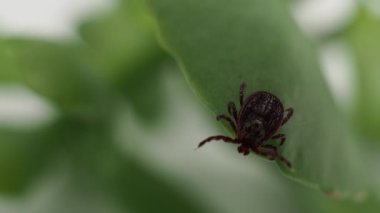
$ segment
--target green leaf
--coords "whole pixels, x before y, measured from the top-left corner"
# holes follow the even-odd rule
[[[183,189],[177,187],[169,181],[149,171],[142,165],[134,160],[122,155],[116,151],[108,154],[114,156],[108,158],[113,165],[113,174],[102,180],[103,185],[113,194],[118,196],[120,201],[129,209],[133,212],[147,212],[147,213],[159,211],[166,212],[186,212],[190,213],[195,212],[206,212],[204,208],[201,204],[197,203],[185,194]]]
[[[80,28],[80,33],[85,42],[83,48],[83,55],[86,61],[91,64],[96,75],[113,86],[125,96],[130,106],[143,121],[147,124],[151,124],[159,119],[163,106],[163,98],[162,89],[160,85],[160,78],[162,62],[168,57],[157,43],[154,32],[154,23],[143,2],[139,0],[124,0],[119,2],[118,8],[108,14],[89,19],[82,24]]]
[[[46,129],[41,129],[37,131],[21,131],[5,129],[0,129],[0,193],[17,194],[23,192],[41,172],[44,167],[49,164],[52,151],[56,143],[52,139],[51,137],[54,130],[51,127]]]
[[[377,212],[380,210],[380,206],[378,200],[374,197],[371,196],[369,197],[365,194],[360,193],[355,196],[353,200],[331,199],[331,197],[328,197],[323,194],[312,192],[311,191],[299,190],[299,199],[303,201],[305,206],[309,207],[306,212],[317,213],[321,212],[326,213],[347,213],[370,212]]]
[[[107,101],[104,101],[104,90],[100,84],[90,75],[89,68],[80,60],[81,58],[75,46],[68,44],[61,44],[44,41],[25,39],[4,39],[0,41],[0,62],[5,62],[0,64],[0,76],[8,76],[4,80],[11,81],[25,85],[51,100],[61,109],[71,113],[96,114],[101,114],[99,106],[103,105]],[[95,106],[99,107],[92,111]]]
[[[162,82],[162,74],[162,68],[153,68],[153,67],[149,70],[142,70],[139,72],[135,73],[123,87],[123,92],[127,98],[129,105],[132,109],[132,111],[138,115],[141,120],[148,124],[155,124],[159,119],[161,114],[162,114],[165,103],[164,102],[165,98],[164,98]]]
[[[80,187],[87,188],[85,187],[94,188],[101,192],[106,196],[110,196],[113,200],[132,212],[174,212],[205,212],[199,203],[194,202],[194,201],[169,181],[150,171],[141,164],[125,153],[116,145],[110,133],[104,124],[86,126],[79,129],[80,123],[75,124],[75,122],[70,126],[75,126],[69,130],[68,143],[68,153],[71,160],[72,174]]]
[[[155,64],[159,63],[165,55],[162,50],[158,45],[154,33],[154,22],[147,12],[144,4],[139,0],[122,0],[119,4],[116,10],[108,14],[87,20],[80,27],[80,33],[86,43],[84,48],[85,56],[90,63],[94,65],[94,70],[101,78],[118,86],[125,85],[134,74],[151,68]]]
[[[237,102],[239,85],[243,82],[248,83],[247,95],[255,91],[262,90],[272,92],[280,98],[286,107],[293,107],[295,111],[294,116],[279,132],[287,134],[287,141],[281,152],[293,165],[293,170],[280,166],[284,172],[295,179],[319,187],[328,192],[353,193],[362,190],[358,170],[360,157],[356,146],[333,102],[331,95],[321,74],[314,51],[292,21],[283,4],[275,0],[239,0],[235,1],[221,0],[185,0],[181,1],[169,0],[150,0],[149,3],[157,20],[163,45],[179,62],[190,84],[211,110],[216,114],[227,113],[227,102],[233,101]]]
[[[378,139],[380,142],[380,111],[379,113],[380,105],[380,63],[379,59],[380,51],[380,44],[379,40],[380,36],[380,19],[368,11],[361,9],[358,13],[356,18],[347,31],[343,38],[349,45],[356,60],[356,67],[358,71],[357,77],[358,87],[356,108],[355,117],[355,123],[367,134]]]

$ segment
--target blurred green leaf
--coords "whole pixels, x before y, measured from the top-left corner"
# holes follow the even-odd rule
[[[295,179],[317,186],[329,193],[337,191],[342,194],[353,193],[362,190],[359,175],[360,157],[356,146],[336,108],[319,69],[318,62],[313,50],[292,21],[283,4],[273,0],[264,1],[254,0],[223,1],[207,0],[200,1],[188,0],[183,1],[165,0],[150,0],[150,5],[156,17],[164,46],[171,52],[181,65],[186,76],[191,85],[215,114],[226,113],[228,100],[238,101],[238,87],[243,81],[248,84],[247,93],[259,90],[269,91],[280,97],[286,107],[292,107],[296,110],[293,118],[280,132],[287,133],[287,141],[281,153],[294,165],[293,171],[281,166],[284,172]]]
[[[37,92],[53,101],[59,108],[69,112],[88,114],[101,114],[98,107],[107,103],[104,99],[104,88],[101,87],[98,81],[91,76],[87,66],[81,60],[76,47],[68,44],[58,44],[45,41],[32,40],[28,39],[4,39],[0,41],[0,63],[0,70],[1,76],[9,76],[3,80],[9,80],[23,84],[30,87]]]
[[[356,124],[367,134],[380,140],[380,92],[380,62],[379,58],[380,52],[380,19],[371,14],[370,12],[364,9],[360,9],[355,20],[343,35],[345,40],[349,44],[356,61],[356,66],[358,70],[357,76],[358,87],[355,117]]]
[[[114,159],[110,159],[113,164],[114,170],[112,174],[104,179],[103,185],[110,190],[114,194],[119,196],[120,202],[124,203],[126,207],[134,212],[154,212],[158,211],[163,212],[187,212],[191,213],[196,212],[205,212],[204,208],[198,203],[191,199],[191,196],[185,196],[185,190],[174,186],[176,185],[148,171],[141,165],[133,160],[121,155],[122,153],[114,152],[109,154]]]
[[[71,126],[73,127],[67,139],[68,143],[68,150],[64,152],[69,154],[72,163],[71,167],[76,180],[80,182],[80,187],[85,187],[96,188],[118,202],[129,211],[142,213],[147,212],[154,212],[158,211],[163,212],[204,212],[200,204],[193,202],[190,197],[185,196],[183,192],[173,184],[158,175],[151,172],[131,157],[129,157],[114,143],[112,138],[107,130],[103,125],[82,127],[80,131],[74,126],[79,125],[74,122]]]
[[[89,20],[83,23],[80,28],[80,33],[86,43],[85,52],[87,59],[93,64],[96,72],[104,79],[118,86],[127,85],[129,77],[135,73],[151,68],[152,64],[156,64],[163,58],[164,54],[156,41],[153,29],[153,22],[146,9],[140,0],[121,0],[116,10],[111,13],[95,18]]]
[[[44,167],[50,162],[49,160],[52,154],[53,149],[56,144],[51,137],[54,131],[53,129],[49,128],[29,132],[23,131],[0,129],[0,136],[0,193],[17,194],[23,192],[41,172]]]
[[[85,21],[80,28],[80,33],[85,42],[84,51],[84,57],[93,67],[93,69],[99,77],[116,87],[122,95],[126,96],[131,107],[147,124],[156,121],[161,112],[163,103],[163,96],[160,84],[159,74],[162,63],[167,57],[157,43],[154,33],[154,22],[146,10],[145,6],[141,0],[123,0],[114,12]]]
[[[139,117],[141,119],[147,124],[157,121],[164,107],[164,97],[162,85],[162,75],[161,67],[152,67],[151,70],[141,71],[132,76],[131,77],[127,84],[124,85],[123,92],[125,94],[132,109]]]

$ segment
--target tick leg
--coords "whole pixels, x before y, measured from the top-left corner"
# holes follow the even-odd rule
[[[247,84],[243,83],[240,85],[240,105],[242,108],[244,101],[244,96],[246,85]]]
[[[244,155],[248,155],[250,153],[249,149],[250,148],[243,145],[240,145],[237,149],[239,153],[242,153]]]
[[[233,116],[233,117],[237,123],[237,112],[236,107],[234,103],[235,102],[229,102],[228,105],[228,111],[231,116]]]
[[[270,154],[266,152],[264,152],[260,150],[256,149],[251,149],[257,154],[263,156],[270,160],[274,160],[273,156]]]
[[[236,134],[236,132],[237,132],[235,123],[231,120],[231,118],[225,115],[218,115],[217,118],[218,121],[223,120],[227,122],[228,124],[229,122],[229,124]]]
[[[277,147],[276,147],[272,145],[263,145],[259,147],[271,149],[272,150],[277,153]],[[274,160],[275,159],[273,155],[271,155],[269,159],[272,160]]]
[[[238,143],[237,141],[227,136],[221,135],[217,135],[215,136],[211,136],[207,138],[199,143],[198,148],[202,146],[206,143],[214,140],[221,140],[228,143]]]
[[[294,112],[293,108],[289,108],[284,111],[287,113],[283,119],[281,126],[282,125],[283,125],[290,119],[293,114],[293,110]]]
[[[277,152],[277,147],[270,145],[264,145],[259,147],[263,148],[270,149],[265,151],[262,151],[257,149],[253,149],[254,152],[262,156],[266,157],[270,160],[272,160],[276,159],[282,162],[287,166],[290,168],[292,167],[291,163]],[[265,152],[268,151],[270,152]]]
[[[277,159],[284,163],[288,168],[292,168],[292,166],[290,162],[282,156],[280,154],[276,153],[277,155]]]
[[[283,134],[278,134],[270,138],[273,139],[280,139],[280,146],[282,146],[286,140],[286,136]]]

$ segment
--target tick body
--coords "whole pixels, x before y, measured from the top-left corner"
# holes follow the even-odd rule
[[[277,134],[278,129],[290,119],[293,113],[293,109],[291,108],[284,109],[283,105],[279,99],[274,95],[268,92],[262,91],[255,92],[246,99],[244,97],[245,89],[245,85],[243,82],[240,87],[240,109],[238,112],[235,105],[232,101],[228,103],[228,111],[231,117],[224,115],[218,115],[216,120],[227,122],[233,130],[235,134],[235,138],[222,135],[211,136],[199,143],[198,148],[209,142],[219,140],[229,143],[238,144],[238,152],[244,155],[248,155],[252,151],[257,154],[265,157],[270,160],[278,160],[282,162],[290,168],[292,167],[291,163],[278,153],[278,147],[284,145],[286,138],[284,134]],[[267,142],[270,140],[277,140],[278,142],[274,145]]]

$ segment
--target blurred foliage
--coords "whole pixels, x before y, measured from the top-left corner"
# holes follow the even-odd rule
[[[82,187],[95,187],[107,189],[109,196],[115,197],[124,205],[135,212],[150,212],[158,206],[170,212],[178,212],[184,209],[189,212],[202,212],[201,208],[194,204],[179,191],[147,171],[134,160],[130,159],[114,147],[111,128],[114,112],[119,110],[117,104],[126,100],[144,120],[150,122],[156,119],[162,102],[159,72],[167,57],[157,43],[148,17],[140,1],[124,1],[119,9],[105,17],[85,22],[80,29],[85,42],[81,43],[70,42],[62,43],[23,38],[2,39],[0,43],[1,81],[5,83],[15,83],[25,85],[53,102],[60,111],[59,119],[43,130],[26,132],[9,129],[2,131],[1,169],[3,174],[0,179],[0,190],[4,193],[18,194],[24,191],[49,163],[68,158],[72,164],[74,179],[93,182],[90,186],[83,183]],[[155,109],[151,108],[151,101],[155,102]],[[146,200],[157,205],[146,205]]]
[[[106,14],[93,20],[84,22],[80,28],[80,33],[85,42],[86,46],[85,51],[91,63],[96,63],[94,70],[104,79],[120,86],[124,85],[130,76],[139,71],[143,70],[147,66],[156,63],[163,54],[162,50],[157,45],[153,32],[154,26],[150,17],[146,12],[141,1],[131,0],[133,1],[121,1],[118,9],[110,14]]]
[[[118,148],[112,136],[111,125],[107,123],[101,123],[90,125],[86,125],[75,120],[69,120],[67,124],[67,130],[64,134],[66,137],[65,147],[60,151],[69,156],[71,172],[74,179],[78,187],[97,189],[111,197],[127,209],[133,212],[151,212],[158,208],[162,208],[167,212],[203,212],[200,206],[190,201],[180,190],[175,188],[169,183],[163,180],[153,173],[148,171],[139,163],[134,159]]]
[[[1,67],[2,73],[13,73],[7,79],[27,86],[54,102],[56,106],[67,113],[80,114],[91,117],[98,116],[105,113],[103,106],[107,99],[104,89],[99,84],[89,73],[88,66],[81,61],[76,47],[69,44],[60,44],[42,41],[27,39],[2,39],[0,43],[1,60],[6,61],[5,66]]]
[[[12,130],[8,130],[4,129],[0,130],[0,169],[1,173],[0,178],[0,192],[16,195],[23,191],[40,173],[45,166],[49,163],[49,158],[54,147],[58,141],[54,141],[53,138],[55,130],[52,127],[47,129],[40,130],[37,132],[27,132]]]
[[[84,20],[79,27],[80,41],[52,42],[29,38],[0,38],[0,84],[16,83],[26,86],[53,103],[59,112],[57,119],[42,127],[30,130],[1,127],[0,132],[0,192],[6,195],[22,195],[46,174],[52,173],[63,163],[68,181],[58,199],[45,208],[42,212],[111,212],[97,208],[96,198],[115,206],[112,212],[235,212],[234,208],[246,211],[269,212],[380,212],[379,199],[372,194],[379,194],[375,173],[377,149],[366,150],[365,143],[356,144],[356,139],[335,106],[321,74],[313,48],[291,19],[283,3],[296,1],[257,0],[219,1],[212,0],[194,1],[148,0],[155,17],[151,16],[142,0],[122,0],[114,11]],[[188,162],[177,172],[201,177],[202,185],[188,180],[178,180],[181,176],[150,168],[144,161],[149,152],[121,148],[114,133],[117,122],[125,111],[131,112],[141,122],[146,134],[150,134],[164,124],[164,112],[176,113],[168,105],[162,75],[171,72],[174,63],[157,42],[155,33],[158,28],[164,46],[180,65],[191,87],[214,113],[225,113],[227,101],[237,101],[238,87],[243,80],[248,84],[247,92],[264,89],[277,94],[286,106],[293,106],[296,112],[290,123],[283,128],[288,140],[282,152],[294,165],[294,171],[281,166],[281,170],[300,181],[319,187],[324,191],[313,190],[297,182],[284,179],[271,167],[262,168],[256,165],[246,168],[249,172],[224,171],[235,175],[233,181],[218,174],[213,175],[192,168]],[[379,19],[362,9],[346,30],[337,29],[338,35],[349,44],[357,63],[359,88],[354,119],[365,134],[379,140],[380,114],[377,110],[380,106],[378,90],[380,83],[378,55],[380,30]],[[138,133],[125,128],[126,142],[134,145],[148,143],[133,136]],[[186,155],[166,144],[167,153],[175,153],[180,159]],[[172,128],[168,133],[177,141],[181,133]],[[155,161],[153,166],[160,168],[168,167],[165,162]],[[362,182],[372,187],[370,192],[366,192]],[[189,122],[188,120],[179,120],[173,126]],[[262,179],[251,176],[250,172],[261,175]],[[160,139],[156,138],[152,143],[161,145]],[[219,171],[216,165],[207,172]],[[177,182],[188,184],[186,188]],[[218,186],[222,188],[209,189]]]
[[[146,10],[145,6],[141,0],[122,0],[116,11],[87,21],[80,26],[80,34],[84,41],[84,57],[92,66],[93,70],[99,78],[116,88],[131,101],[131,107],[148,123],[156,120],[163,103],[162,101],[162,93],[159,84],[159,68],[163,61],[167,56],[157,43],[154,32],[154,22]],[[148,103],[155,103],[154,110]]]

